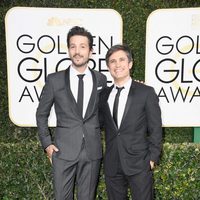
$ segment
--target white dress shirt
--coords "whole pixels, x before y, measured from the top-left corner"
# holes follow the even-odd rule
[[[86,112],[89,101],[92,91],[93,86],[93,82],[92,75],[88,67],[87,67],[83,74],[85,74],[83,78],[84,86],[83,91],[84,89],[83,104],[83,117],[84,117]],[[74,97],[77,103],[78,91],[78,87],[79,79],[77,75],[82,74],[76,70],[73,66],[70,66],[70,88]]]
[[[120,127],[122,119],[124,113],[125,107],[127,100],[128,96],[132,81],[131,77],[123,86],[119,86],[122,87],[124,87],[121,92],[119,97],[118,112],[118,127]],[[115,84],[109,96],[108,101],[109,107],[112,115],[113,117],[113,110],[114,102],[117,91],[116,87],[120,87],[116,85]]]

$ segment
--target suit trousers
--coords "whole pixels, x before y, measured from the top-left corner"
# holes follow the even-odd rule
[[[105,175],[106,185],[107,192],[109,200],[127,200],[128,198],[128,189],[130,186],[131,195],[134,200],[153,200],[153,181],[152,172],[149,166],[149,169],[144,170],[137,174],[131,175],[129,176],[124,173],[119,160],[118,158],[118,168],[117,172],[115,176],[109,176]]]
[[[52,160],[52,166],[54,189],[55,199],[58,200],[73,200],[74,198],[74,192],[75,186],[76,184],[77,190],[77,196],[78,200],[95,200],[96,188],[98,181],[100,165],[101,161],[99,160],[91,160],[87,157],[87,153],[85,148],[84,141],[80,153],[78,157],[75,161],[69,161],[57,158],[55,154],[57,153],[53,153]]]

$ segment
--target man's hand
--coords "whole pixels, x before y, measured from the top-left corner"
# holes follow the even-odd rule
[[[49,159],[52,164],[52,155],[54,151],[57,152],[60,150],[54,145],[52,144],[48,146],[45,150],[47,154],[47,156]]]
[[[155,166],[155,163],[152,161],[150,161],[150,166],[151,170],[153,170]]]
[[[146,83],[142,80],[134,79],[134,81],[145,84]]]

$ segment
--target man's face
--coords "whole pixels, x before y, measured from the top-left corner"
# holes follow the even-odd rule
[[[117,81],[121,80],[122,81],[128,79],[130,76],[130,70],[132,67],[132,62],[129,62],[128,58],[125,52],[121,50],[114,52],[110,57],[108,63],[108,67],[112,77]]]
[[[69,56],[72,61],[73,65],[78,68],[81,67],[85,67],[92,53],[89,48],[89,42],[87,37],[78,35],[75,35],[70,38],[68,50]]]

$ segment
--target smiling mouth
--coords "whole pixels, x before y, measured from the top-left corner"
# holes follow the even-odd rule
[[[115,70],[116,73],[119,73],[123,71],[124,70]]]

